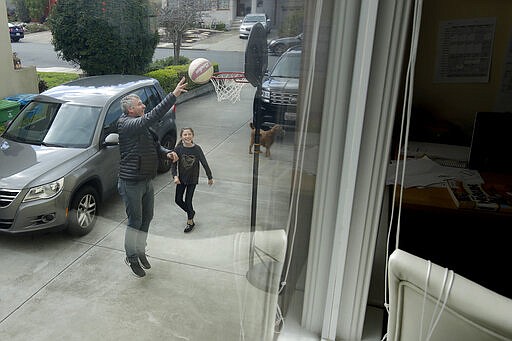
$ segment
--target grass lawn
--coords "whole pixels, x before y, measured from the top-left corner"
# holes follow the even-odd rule
[[[51,88],[66,82],[74,80],[79,78],[79,75],[75,73],[50,72],[49,72],[37,72],[39,79],[45,82],[48,88]]]

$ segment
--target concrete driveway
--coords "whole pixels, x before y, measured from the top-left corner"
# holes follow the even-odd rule
[[[214,91],[180,104],[177,108],[178,129],[185,126],[193,127],[196,134],[195,142],[203,148],[213,173],[215,184],[209,188],[203,169],[195,195],[196,227],[192,233],[184,234],[186,216],[173,202],[175,187],[168,172],[155,178],[155,217],[150,228],[147,250],[152,267],[144,278],[135,278],[124,262],[124,247],[125,214],[123,204],[117,195],[109,199],[94,230],[87,236],[75,239],[63,233],[13,236],[0,235],[0,265],[3,270],[0,279],[0,340],[187,340],[208,341],[250,340],[261,341],[272,337],[277,298],[274,286],[269,290],[247,280],[247,274],[271,263],[279,272],[284,258],[285,243],[284,230],[286,225],[291,179],[292,135],[273,145],[271,159],[260,156],[256,234],[250,234],[251,201],[254,157],[248,154],[249,126],[254,88],[247,84],[238,103],[218,103]],[[249,266],[250,241],[253,235],[258,253],[253,266]],[[264,271],[255,276],[262,283],[276,281]]]

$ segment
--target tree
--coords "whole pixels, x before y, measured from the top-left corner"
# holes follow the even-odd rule
[[[53,36],[52,41],[55,50],[62,59],[78,65],[87,75],[116,74],[142,74],[151,61],[158,41],[158,33],[150,28],[150,9],[148,0],[59,0],[53,9],[48,21]]]
[[[303,32],[304,14],[303,10],[295,10],[288,15],[284,21],[280,29],[280,34],[283,36],[291,36],[296,35]]]
[[[173,43],[174,51],[174,63],[176,66],[179,62],[180,52],[182,44],[183,35],[188,29],[192,28],[202,21],[202,13],[207,9],[205,6],[206,1],[198,0],[189,0],[187,1],[180,1],[174,2],[170,5],[160,10],[158,18],[159,25],[165,28],[166,34]]]
[[[18,20],[27,23],[31,21],[29,11],[25,2],[25,0],[16,0],[16,15]]]
[[[37,19],[39,22],[44,15],[45,8],[46,8],[48,4],[48,0],[25,0],[25,3],[28,9],[31,19]]]

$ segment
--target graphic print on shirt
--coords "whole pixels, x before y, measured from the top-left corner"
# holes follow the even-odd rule
[[[196,156],[194,155],[190,155],[186,154],[188,155],[183,155],[182,160],[182,165],[184,169],[189,169],[193,167],[193,166],[196,161]]]

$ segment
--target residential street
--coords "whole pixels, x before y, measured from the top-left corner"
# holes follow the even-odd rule
[[[185,43],[182,47],[181,54],[191,59],[199,57],[204,57],[222,63],[222,69],[225,71],[243,71],[244,58],[245,48],[247,44],[247,39],[239,39],[237,30],[213,33],[207,37],[203,35],[198,35],[200,39],[193,43]],[[27,34],[20,42],[12,44],[13,52],[17,52],[22,61],[22,65],[27,66],[32,65],[36,66],[38,71],[45,72],[80,72],[80,70],[69,63],[64,61],[58,57],[51,44],[51,32],[48,31]],[[161,42],[155,51],[154,60],[166,58],[173,55],[172,44]]]

